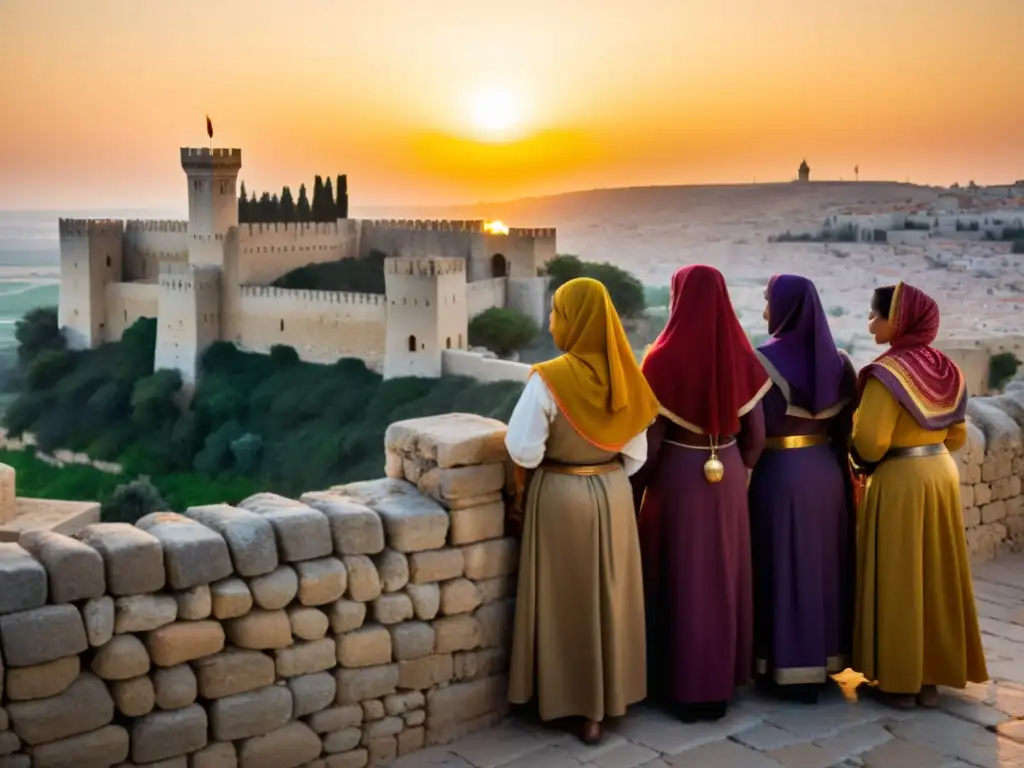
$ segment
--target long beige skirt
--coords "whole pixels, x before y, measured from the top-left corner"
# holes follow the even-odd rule
[[[631,486],[622,468],[600,475],[564,475],[539,469],[533,477],[526,500],[510,676],[510,702],[522,705],[533,697],[535,679],[540,716],[544,721],[577,715],[597,721],[624,714],[628,706],[645,698],[647,690],[644,599],[640,551]]]

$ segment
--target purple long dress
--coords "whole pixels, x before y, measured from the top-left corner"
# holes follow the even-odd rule
[[[719,704],[718,717],[724,712],[724,704],[732,699],[736,687],[751,681],[753,614],[747,487],[748,468],[755,465],[765,440],[761,403],[741,418],[741,430],[732,444],[717,451],[725,469],[723,480],[715,485],[706,480],[703,468],[710,452],[678,445],[708,445],[708,436],[695,434],[660,416],[648,431],[648,462],[633,478],[640,513],[639,529],[644,565],[645,601],[648,607],[648,655],[649,691],[658,697],[682,705]]]
[[[767,682],[814,698],[816,686],[847,666],[852,640],[852,624],[854,524],[849,477],[844,463],[851,425],[856,374],[848,358],[836,350],[814,287],[804,278],[785,275],[768,283],[769,328],[776,337],[757,351],[774,384],[763,401],[766,447],[752,475],[749,491],[755,594],[755,672]],[[798,448],[773,447],[773,438],[819,435],[822,443]]]

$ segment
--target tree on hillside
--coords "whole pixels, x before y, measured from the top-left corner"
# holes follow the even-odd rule
[[[24,371],[40,353],[46,350],[63,351],[66,347],[66,342],[59,328],[57,306],[31,308],[15,325],[15,337],[18,344],[17,356]]]
[[[311,215],[311,208],[307,193],[306,187],[303,183],[300,187],[298,200],[296,204],[296,210],[297,220],[301,222],[306,222],[310,221]]]
[[[240,187],[240,191],[238,201],[238,219],[239,223],[246,223],[248,220],[248,199],[244,180]]]
[[[260,221],[259,214],[259,202],[255,191],[251,192],[249,200],[246,207],[247,221],[249,223],[256,223]]]
[[[336,218],[341,219],[348,219],[348,200],[347,175],[338,175],[336,189]]]
[[[540,330],[535,321],[527,315],[514,309],[493,307],[474,317],[469,324],[468,333],[469,343],[474,346],[483,346],[505,359],[514,352],[527,346],[535,339]]]
[[[297,220],[296,205],[289,187],[285,186],[282,190],[281,197],[279,203],[280,220],[283,222],[294,222]]]
[[[321,221],[326,222],[336,221],[336,209],[332,181],[329,176],[324,182],[323,193],[323,208]]]
[[[564,283],[579,277],[590,277],[604,284],[610,295],[616,309],[623,318],[635,317],[641,314],[645,308],[644,288],[642,283],[630,273],[612,264],[581,261],[577,256],[565,254],[557,256],[546,265],[546,273],[549,278],[549,290],[554,291]]]
[[[319,175],[315,175],[311,205],[311,221],[318,222],[323,220],[324,206],[324,189],[322,177]]]

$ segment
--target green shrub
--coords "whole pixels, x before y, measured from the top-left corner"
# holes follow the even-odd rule
[[[514,352],[527,346],[536,338],[540,329],[532,318],[521,312],[512,309],[492,307],[472,319],[469,324],[468,331],[469,343],[474,346],[483,346],[503,358],[507,358]]]
[[[989,389],[1001,390],[1008,381],[1013,378],[1022,362],[1012,352],[1003,352],[994,355],[990,358],[989,367]]]
[[[101,519],[107,522],[121,522],[133,524],[143,517],[153,512],[167,510],[167,504],[158,490],[147,477],[142,477],[126,484],[117,486],[113,493],[101,506]]]
[[[636,317],[642,314],[645,308],[645,293],[643,284],[634,276],[628,272],[609,263],[586,262],[573,255],[560,255],[546,264],[546,271],[549,278],[549,290],[554,291],[564,283],[579,277],[588,277],[599,281],[605,286],[618,313],[624,318]]]

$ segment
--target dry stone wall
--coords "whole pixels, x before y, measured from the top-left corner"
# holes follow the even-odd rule
[[[103,523],[86,527],[72,538],[48,532],[27,533],[18,544],[0,544],[0,696],[0,768],[106,768],[110,766],[159,766],[163,768],[360,768],[380,765],[427,745],[445,743],[498,721],[505,712],[507,664],[517,552],[516,541],[504,537],[504,424],[480,417],[454,414],[396,423],[387,431],[387,477],[304,494],[298,501],[263,492],[237,504],[190,508],[184,514],[154,513],[133,524]]]

